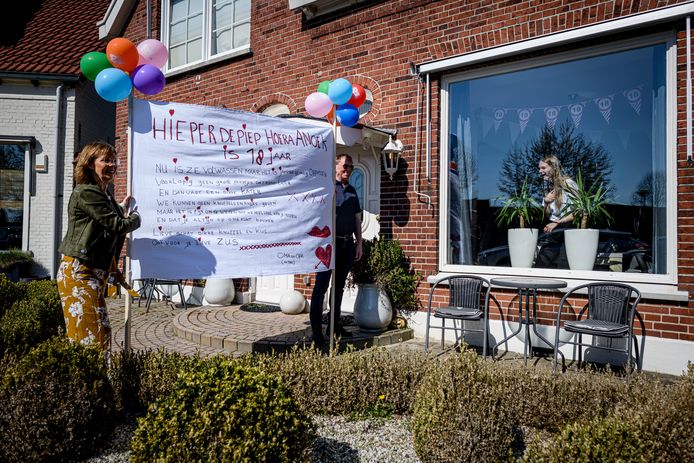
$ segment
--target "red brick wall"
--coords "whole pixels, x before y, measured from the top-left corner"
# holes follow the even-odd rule
[[[438,123],[439,117],[438,76],[432,76],[432,141],[431,183],[424,178],[425,137],[422,128],[415,146],[417,124],[425,125],[424,89],[409,72],[410,65],[470,52],[592,24],[685,1],[523,1],[395,0],[378,3],[318,26],[304,28],[301,14],[290,11],[286,0],[253,0],[252,12],[251,55],[234,58],[169,78],[165,90],[155,99],[221,106],[244,110],[260,110],[274,102],[286,103],[293,112],[302,113],[304,99],[322,80],[346,77],[358,82],[366,78],[377,99],[374,109],[363,121],[378,127],[396,128],[405,147],[401,167],[393,182],[382,173],[381,234],[399,239],[416,269],[425,277],[437,273],[438,251]],[[694,171],[685,162],[685,83],[684,20],[664,26],[678,30],[678,149],[678,271],[681,290],[694,289],[694,236],[690,231],[694,222]],[[694,341],[694,310],[687,304],[647,301],[641,305],[650,335]],[[137,43],[145,37],[145,2],[139,2],[131,21],[123,35]],[[125,161],[127,116],[126,104],[118,105],[117,128],[117,146]],[[557,298],[541,298],[543,317],[551,320]],[[414,192],[415,155],[418,163],[417,190],[431,196],[431,207]],[[125,193],[125,177],[119,177],[116,188],[119,196]],[[424,304],[430,285],[422,283],[419,290]],[[154,3],[154,25],[160,24],[158,1]],[[420,119],[416,120],[417,92],[420,96]],[[632,31],[620,36],[625,37],[642,35],[643,31]],[[296,278],[296,288],[305,289],[301,278]],[[508,299],[509,293],[495,292],[503,300]],[[154,26],[154,37],[159,37],[159,30]]]

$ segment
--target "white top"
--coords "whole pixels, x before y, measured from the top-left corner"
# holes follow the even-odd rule
[[[550,216],[550,222],[557,222],[568,214],[566,211],[567,206],[573,203],[573,195],[565,188],[563,196],[563,202],[560,209],[555,199],[549,204]],[[566,179],[566,182],[570,189],[577,190],[577,185],[574,180],[570,179]]]

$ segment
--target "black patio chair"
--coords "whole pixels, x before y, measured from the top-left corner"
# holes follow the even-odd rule
[[[575,297],[578,291],[587,290],[588,300],[578,315],[576,320],[572,320],[564,322],[564,329],[568,332],[576,334],[577,341],[569,340],[564,342],[578,347],[578,366],[581,367],[583,346],[589,346],[611,351],[624,352],[627,357],[627,367],[626,372],[628,378],[632,369],[632,340],[636,359],[637,370],[641,372],[645,339],[645,325],[637,309],[641,296],[639,291],[630,285],[608,282],[597,282],[578,286],[566,293],[561,299],[557,317],[553,367],[555,372],[557,368],[561,316],[566,310],[568,297]],[[634,324],[635,319],[639,320],[641,328],[642,338],[640,350],[634,330]],[[592,336],[591,344],[583,343],[583,334]],[[596,344],[598,338],[605,338],[609,341],[608,345]],[[626,347],[615,346],[614,340],[625,340]]]
[[[483,333],[483,358],[487,356],[488,336],[488,317],[490,293],[491,287],[489,281],[481,277],[469,275],[456,275],[442,278],[435,283],[431,289],[429,298],[426,323],[425,352],[429,350],[429,335],[430,329],[442,329],[441,346],[444,347],[446,330],[460,331],[460,335],[456,339],[456,346],[467,331]],[[432,301],[436,288],[445,283],[448,283],[449,290],[448,305],[446,306],[432,309]],[[483,321],[483,329],[467,328],[464,323],[468,321]],[[441,320],[441,326],[431,326],[431,316]],[[446,326],[446,320],[454,320],[451,327]],[[456,328],[456,321],[460,321],[460,326]]]
[[[153,279],[142,279],[142,285],[138,291],[140,295],[138,302],[138,307],[140,307],[140,303],[142,299],[146,299],[146,313],[148,313],[155,291],[157,294],[157,299],[161,298],[171,304],[174,309],[175,307],[170,296],[162,291],[157,285],[168,285],[177,287],[184,310],[187,309],[187,305],[184,294],[181,280],[172,280],[151,278]]]

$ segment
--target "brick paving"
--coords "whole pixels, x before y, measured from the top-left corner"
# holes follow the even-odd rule
[[[149,312],[144,306],[140,307],[134,301],[131,312],[131,346],[134,350],[161,349],[191,355],[196,353],[205,356],[221,353],[241,354],[247,352],[282,352],[296,345],[305,345],[311,342],[311,333],[308,314],[288,315],[282,313],[277,306],[253,303],[249,304],[218,307],[201,306],[184,309],[166,302],[152,301]],[[413,339],[413,331],[409,328],[381,333],[369,333],[360,331],[357,326],[346,326],[353,336],[341,342],[343,346],[348,343],[360,348],[372,346],[385,346],[404,342]],[[113,330],[113,350],[122,350],[124,342],[124,299],[108,299],[109,315]]]

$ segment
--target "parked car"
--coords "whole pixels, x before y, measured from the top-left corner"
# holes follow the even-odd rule
[[[604,229],[600,231],[598,249],[594,270],[623,272],[652,273],[652,254],[650,245],[627,232]],[[568,263],[563,245],[563,233],[544,233],[539,236],[533,267],[541,268],[569,269]],[[510,259],[508,245],[504,245],[483,250],[478,255],[478,265],[506,267],[510,267]]]

